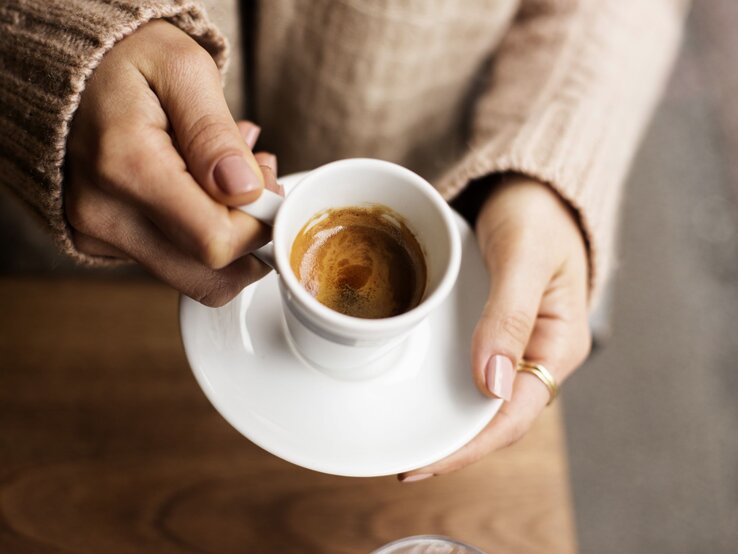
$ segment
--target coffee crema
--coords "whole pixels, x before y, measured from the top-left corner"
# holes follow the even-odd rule
[[[408,311],[419,304],[425,291],[427,275],[425,259],[418,240],[399,215],[381,204],[368,207],[352,207],[329,209],[318,214],[305,224],[293,242],[290,259],[292,269],[303,287],[322,304],[338,312],[351,316],[370,319],[391,317]]]

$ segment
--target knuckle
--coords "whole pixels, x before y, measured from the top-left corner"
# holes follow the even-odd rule
[[[533,317],[522,311],[513,311],[502,317],[499,321],[499,332],[509,337],[518,345],[523,346],[527,343],[533,324]]]
[[[225,278],[215,272],[212,277],[206,281],[204,285],[195,290],[191,297],[203,305],[210,307],[221,307],[232,299],[235,295],[236,291]]]
[[[186,138],[183,145],[185,156],[190,159],[194,158],[196,154],[202,156],[203,152],[207,158],[207,153],[217,149],[224,144],[224,137],[230,137],[232,130],[225,120],[220,116],[213,114],[207,114],[198,118],[187,130]]]
[[[150,149],[144,137],[134,132],[127,133],[123,130],[111,130],[102,134],[99,140],[98,154],[95,164],[95,172],[99,186],[103,190],[117,194],[130,192],[140,179],[141,175],[145,173],[147,161],[147,153]],[[132,135],[136,135],[136,140],[131,140]]]
[[[157,52],[169,58],[175,58],[179,59],[188,58],[192,59],[202,55],[205,57],[212,59],[205,49],[198,44],[191,36],[176,26],[164,21],[152,21],[143,28],[151,34],[150,41],[156,44],[157,48]]]
[[[129,37],[130,41],[122,41],[120,45],[127,45],[128,51],[140,56],[140,51],[148,52],[147,56],[141,57],[140,62],[150,74],[167,75],[171,78],[185,78],[195,67],[197,71],[202,71],[204,64],[212,65],[217,71],[217,67],[211,55],[191,37],[179,28],[165,21],[151,21]],[[155,45],[153,52],[144,46]]]
[[[529,428],[529,424],[520,417],[513,417],[511,416],[508,422],[508,428],[506,436],[505,447],[510,446],[520,441],[526,434]]]
[[[65,199],[65,215],[70,226],[75,230],[88,235],[94,234],[95,228],[95,215],[98,211],[96,207],[89,196],[78,191],[72,195],[67,195]]]
[[[181,41],[179,41],[175,47],[178,55],[173,57],[173,63],[180,63],[182,70],[186,73],[191,72],[194,64],[200,70],[204,69],[217,71],[217,66],[212,56],[201,46],[186,34]]]
[[[233,249],[233,242],[230,230],[227,226],[220,224],[216,224],[210,226],[207,232],[201,234],[197,241],[195,253],[200,262],[209,268],[215,270],[219,269],[227,265],[231,260]]]
[[[163,57],[160,63],[160,75],[168,85],[174,89],[180,88],[181,84],[191,80],[193,71],[209,74],[215,78],[220,79],[217,66],[211,55],[196,42],[187,35],[181,36],[177,35],[164,42],[162,46]]]

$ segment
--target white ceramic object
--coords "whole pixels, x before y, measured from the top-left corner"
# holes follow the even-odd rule
[[[453,287],[460,265],[460,243],[452,212],[438,192],[424,179],[406,168],[386,161],[357,158],[329,163],[303,175],[283,201],[276,195],[267,191],[255,203],[243,206],[242,210],[268,223],[273,222],[273,257],[262,250],[260,256],[278,271],[283,310],[291,342],[302,356],[318,369],[343,378],[356,379],[374,376],[385,365],[373,363],[390,354],[446,297]],[[403,217],[423,248],[427,269],[426,291],[418,306],[397,316],[379,319],[362,319],[341,314],[321,304],[300,284],[290,265],[290,254],[293,242],[300,230],[311,218],[329,208],[376,204],[387,206]]]
[[[372,554],[486,554],[474,546],[449,537],[434,535],[419,535],[400,539],[387,544],[371,553]]]
[[[248,288],[222,308],[208,308],[183,296],[180,305],[180,324],[185,351],[196,379],[213,405],[229,423],[254,443],[273,454],[295,464],[324,473],[360,477],[389,475],[421,467],[445,457],[473,438],[497,412],[502,401],[488,399],[476,390],[470,371],[470,339],[488,292],[488,278],[473,234],[462,218],[454,214],[454,222],[459,232],[463,262],[455,285],[443,302],[400,345],[358,380],[340,378],[317,370],[305,363],[289,344],[280,303],[279,280],[274,272]],[[299,175],[279,180],[288,189],[300,179]]]

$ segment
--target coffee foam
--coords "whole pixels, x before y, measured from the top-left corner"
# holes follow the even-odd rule
[[[425,262],[420,245],[400,216],[383,206],[374,206],[366,208],[354,207],[329,210],[314,217],[302,228],[294,242],[291,254],[291,266],[299,280],[309,293],[325,305],[344,314],[366,318],[390,317],[408,311],[420,302],[425,288],[426,276]]]
[[[314,233],[313,241],[304,253],[299,263],[298,279],[300,275],[309,275],[316,262],[317,256],[321,248],[328,239],[345,229],[341,225],[335,227],[319,231]],[[311,295],[316,296],[318,292],[318,288],[312,280],[302,283]],[[307,225],[314,227],[315,223]],[[310,232],[309,227],[305,232]]]

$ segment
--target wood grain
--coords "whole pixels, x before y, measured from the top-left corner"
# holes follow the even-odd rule
[[[148,281],[34,280],[0,279],[0,552],[142,553],[149,552],[366,553],[384,543],[404,536],[423,533],[446,534],[477,545],[493,554],[576,551],[561,419],[557,408],[548,410],[528,436],[520,443],[457,474],[403,486],[393,478],[355,479],[323,475],[299,468],[263,452],[232,429],[207,402],[188,368],[179,339],[176,292]]]

